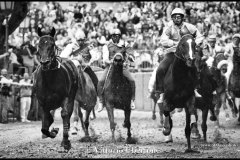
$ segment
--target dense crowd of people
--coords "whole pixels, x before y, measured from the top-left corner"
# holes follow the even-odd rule
[[[88,41],[95,44],[95,48],[91,50],[92,57],[92,61],[96,61],[97,65],[101,66],[102,60],[102,50],[103,46],[110,38],[110,33],[112,29],[120,28],[122,39],[130,43],[134,50],[135,62],[135,68],[140,68],[142,61],[147,61],[152,68],[158,60],[158,58],[163,52],[162,47],[159,43],[164,27],[168,26],[171,17],[171,13],[174,8],[182,8],[185,12],[185,21],[196,26],[199,31],[203,34],[207,41],[211,35],[216,35],[216,46],[223,48],[232,41],[233,35],[240,32],[240,2],[209,2],[159,2],[155,1],[149,2],[120,2],[108,3],[112,5],[105,9],[92,8],[91,5],[76,3],[72,6],[63,9],[59,2],[52,1],[47,1],[43,7],[39,8],[39,3],[31,2],[31,7],[27,17],[29,20],[29,27],[25,30],[20,27],[16,29],[14,33],[9,36],[9,42],[10,46],[9,52],[0,56],[2,58],[10,54],[11,64],[8,73],[13,74],[6,76],[10,79],[19,76],[18,83],[24,77],[24,73],[28,72],[30,79],[34,69],[40,64],[36,52],[36,48],[39,38],[37,34],[38,27],[47,32],[53,27],[56,29],[56,45],[63,50],[67,45],[73,41],[76,31],[81,30],[85,33]],[[3,116],[3,108],[2,106],[0,112]],[[20,112],[26,114],[23,110]],[[25,117],[23,121],[27,121]],[[219,51],[224,53],[224,50]]]

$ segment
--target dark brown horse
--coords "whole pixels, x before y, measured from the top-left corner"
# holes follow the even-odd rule
[[[49,128],[54,120],[50,112],[51,111],[56,109],[62,106],[61,116],[63,120],[63,135],[62,146],[67,150],[71,148],[71,144],[68,139],[69,135],[70,122],[70,118],[72,114],[75,96],[78,88],[78,73],[77,69],[73,63],[69,60],[65,60],[61,62],[57,59],[56,48],[54,37],[55,33],[54,27],[49,35],[42,35],[41,29],[38,29],[38,34],[40,38],[38,46],[38,53],[40,56],[40,61],[41,65],[38,67],[34,73],[34,87],[39,105],[43,110],[42,119],[42,130],[43,138],[51,137],[49,138],[55,138],[59,130],[54,128],[49,133]]]
[[[238,99],[239,101],[240,95],[240,82],[239,84],[240,80],[240,55],[236,53],[238,53],[239,52],[234,52],[233,59],[233,70],[230,76],[228,87],[229,87],[228,89],[234,105],[232,109],[233,114],[235,114],[239,113],[238,122],[240,122],[240,113],[237,108],[235,99],[236,100]],[[240,111],[240,104],[238,107]]]
[[[213,63],[213,65],[210,69],[210,70],[213,75],[213,76],[217,83],[216,93],[215,98],[215,112],[217,119],[216,124],[219,128],[219,115],[221,107],[225,110],[227,109],[226,100],[228,100],[228,103],[232,110],[234,109],[234,104],[232,99],[228,99],[227,97],[226,90],[226,79],[224,75],[225,72],[226,74],[227,68],[227,67],[228,66],[224,65],[219,68],[218,67],[219,62],[223,60],[226,60],[226,58],[223,53],[218,53],[215,57]]]
[[[110,66],[107,78],[106,78],[105,82],[103,95],[106,106],[107,111],[110,122],[110,127],[112,134],[112,141],[115,142],[115,135],[114,135],[116,124],[114,121],[114,108],[123,110],[125,115],[125,119],[124,122],[123,127],[127,128],[127,134],[128,138],[127,139],[127,143],[134,143],[133,139],[131,137],[131,130],[130,132],[131,125],[130,121],[131,107],[130,108],[131,103],[131,99],[132,91],[130,83],[127,79],[123,74],[123,67],[124,59],[122,55],[122,53],[116,53],[114,57],[113,58],[113,62]]]
[[[198,92],[199,93],[203,96],[201,97],[196,97],[195,102],[195,106],[196,108],[201,110],[202,112],[202,120],[201,129],[202,127],[204,141],[207,141],[207,135],[206,137],[207,128],[207,124],[208,112],[211,111],[212,115],[209,120],[216,121],[217,118],[216,118],[214,109],[215,105],[214,100],[214,96],[213,92],[217,89],[217,80],[213,75],[213,74],[207,65],[206,60],[201,58],[201,59],[196,60],[198,61],[199,69],[199,73]],[[197,139],[201,137],[197,128],[197,123],[198,119],[197,110],[195,110],[196,123],[192,123],[191,130],[192,128],[192,138],[196,138]],[[198,56],[203,57],[203,55],[202,51],[199,47],[197,51],[197,55],[200,55]]]
[[[172,120],[170,114],[175,108],[184,108],[186,115],[186,120],[185,135],[187,139],[187,143],[188,147],[186,152],[192,152],[190,139],[191,131],[190,122],[191,124],[191,114],[193,114],[195,109],[194,105],[195,101],[195,97],[194,90],[197,84],[197,74],[198,66],[196,63],[196,58],[202,58],[195,55],[195,48],[196,46],[194,37],[189,34],[185,34],[181,39],[177,47],[176,51],[174,55],[174,61],[170,66],[164,78],[164,98],[163,102],[164,114],[165,117],[163,133],[166,137],[171,134],[172,124]],[[171,52],[167,54],[172,54]]]
[[[82,69],[80,67],[78,72],[79,74],[78,80],[79,78],[78,84],[78,88],[77,93],[75,99],[78,103],[78,112],[81,122],[82,127],[85,133],[85,137],[83,137],[82,141],[91,141],[88,130],[89,124],[89,117],[92,110],[93,112],[94,117],[95,115],[94,108],[96,104],[97,100],[97,92],[93,82],[89,75]],[[81,108],[85,110],[86,112],[85,120],[83,123],[83,115],[81,111]]]

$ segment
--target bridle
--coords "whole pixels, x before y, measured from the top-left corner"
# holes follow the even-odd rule
[[[176,51],[174,54],[176,58],[177,58],[185,62],[188,60],[188,59],[183,56],[178,55]],[[189,35],[193,36],[190,34],[185,34],[187,35],[183,35],[181,39],[182,39],[186,36]],[[177,48],[179,47],[178,45]],[[180,39],[180,41],[181,41],[181,40]]]
[[[42,58],[40,54],[40,60],[41,66],[47,63],[49,63],[49,66],[51,66],[52,62],[56,60],[57,61],[57,65],[52,68],[50,68],[50,67],[46,69],[43,67],[42,66],[42,70],[46,71],[49,70],[55,70],[60,68],[60,66],[61,62],[60,64],[61,58],[60,59],[59,55],[61,51],[61,49],[60,48],[56,46],[54,38],[48,35],[44,35],[46,36],[42,36],[39,41],[38,49],[39,51],[39,45],[42,43],[50,43],[48,42],[50,41],[46,40],[43,42],[41,42],[42,39],[41,38],[47,37],[51,39],[52,42],[53,40],[53,50],[54,54],[51,54],[50,59],[48,56],[46,61],[42,61]]]

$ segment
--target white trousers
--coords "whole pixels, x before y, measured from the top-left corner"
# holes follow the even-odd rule
[[[158,67],[158,65],[153,71],[151,76],[149,80],[148,89],[150,93],[154,91],[155,89],[156,76],[156,72]]]
[[[21,120],[26,120],[28,115],[28,113],[30,109],[31,101],[31,97],[22,97],[20,100],[20,112]]]

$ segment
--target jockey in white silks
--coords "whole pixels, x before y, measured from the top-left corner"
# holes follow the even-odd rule
[[[238,53],[235,53],[235,49],[239,50],[240,38],[240,34],[237,34],[233,35],[232,39],[232,43],[227,44],[224,54],[227,58],[227,60],[223,60],[218,63],[217,68],[219,69],[225,64],[227,64],[227,72],[223,74],[225,76],[227,85],[227,90],[228,91],[228,87],[230,76],[233,70],[234,65],[233,64],[233,55]],[[230,99],[228,92],[227,92],[228,99],[229,97]]]
[[[204,43],[203,52],[204,57],[205,55],[207,65],[208,67],[212,67],[214,59],[217,54],[222,52],[222,53],[224,52],[224,48],[222,46],[216,45],[216,36],[214,35],[210,35],[210,37],[209,35],[206,43]]]
[[[85,43],[86,39],[86,35],[85,34],[82,30],[79,30],[75,33],[74,38],[76,38],[72,40],[72,43],[68,44],[63,50],[60,55],[61,58],[64,58],[71,59],[76,66],[77,67],[79,67],[81,62],[85,62],[86,64],[90,61],[91,57],[90,50],[93,49],[93,46],[88,44],[89,43]],[[80,51],[76,52],[74,52],[78,50]],[[80,52],[81,54],[78,53]]]
[[[93,44],[86,42],[86,38],[85,34],[82,30],[78,30],[74,35],[75,40],[74,38],[72,41],[72,43],[68,44],[63,50],[60,55],[61,58],[69,59],[72,60],[72,61],[79,70],[81,66],[85,66],[84,67],[83,71],[88,74],[92,81],[95,87],[96,90],[98,81],[96,77],[97,77],[95,73],[93,71],[90,66],[90,61],[92,57],[90,53],[90,51],[94,48]],[[77,129],[78,118],[79,120],[78,112],[78,108],[76,102],[74,102],[74,106],[73,117],[74,120],[72,134],[77,134],[78,128]]]

